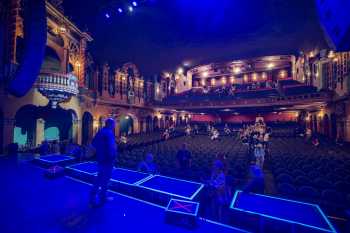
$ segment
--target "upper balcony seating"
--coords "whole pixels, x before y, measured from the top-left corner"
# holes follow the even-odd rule
[[[250,99],[257,99],[278,97],[282,97],[281,95],[289,96],[298,95],[308,94],[317,92],[317,88],[312,86],[307,85],[291,79],[278,81],[278,85],[273,83],[268,85],[264,84],[238,84],[233,86],[212,88],[206,91],[204,88],[194,88],[188,91],[178,94],[174,96],[170,96],[162,103],[171,104],[184,104],[190,102],[220,101],[227,100]],[[276,88],[278,86],[281,88]]]
[[[288,96],[293,95],[308,94],[317,92],[317,88],[312,86],[310,86],[303,84],[294,84],[296,85],[292,85],[284,86],[283,88],[283,92]]]

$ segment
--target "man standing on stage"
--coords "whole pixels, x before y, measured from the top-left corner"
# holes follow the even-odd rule
[[[110,118],[105,121],[105,126],[101,129],[98,132],[95,136],[92,142],[92,146],[96,149],[96,156],[98,167],[98,174],[94,185],[91,192],[90,201],[92,205],[97,205],[96,198],[98,193],[100,203],[99,204],[103,205],[106,200],[106,193],[109,181],[112,173],[113,167],[114,162],[117,156],[117,145],[116,145],[114,132],[115,126],[115,121]]]

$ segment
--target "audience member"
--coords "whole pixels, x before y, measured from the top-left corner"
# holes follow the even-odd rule
[[[265,183],[263,171],[261,167],[255,164],[253,161],[250,167],[250,171],[249,180],[247,184],[243,189],[243,191],[248,192],[258,193],[262,193],[263,195],[265,188]]]
[[[262,170],[263,168],[265,156],[265,148],[264,150],[262,143],[261,145],[260,143],[256,145],[254,152],[255,159],[256,161],[256,165],[260,167]]]
[[[127,144],[127,140],[128,142],[127,137],[125,133],[123,133],[120,139],[121,143],[123,144]]]
[[[150,153],[148,153],[145,157],[145,159],[138,164],[138,166],[137,170],[146,173],[153,174],[157,174],[158,172],[158,168],[156,164],[154,162],[153,155]]]
[[[184,143],[183,145],[182,143],[182,148],[178,151],[176,156],[177,160],[177,164],[179,168],[183,171],[187,171],[191,166],[191,162],[192,158],[191,152],[187,149],[187,145]]]
[[[211,197],[211,206],[213,213],[214,217],[215,217],[220,220],[222,219],[222,212],[223,206],[227,203],[226,188],[225,183],[226,185],[226,177],[224,173],[224,167],[223,163],[219,160],[216,160],[213,165],[211,176],[211,177],[208,183],[210,195]]]
[[[320,144],[319,140],[317,136],[314,136],[312,140],[312,144],[316,147],[318,147]]]

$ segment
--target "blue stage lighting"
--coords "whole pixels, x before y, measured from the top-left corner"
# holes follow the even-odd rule
[[[138,7],[136,6],[138,5],[136,1],[133,1],[132,4],[134,7]]]
[[[123,12],[122,8],[118,8],[118,12],[121,13]]]
[[[105,16],[107,19],[111,17],[110,16],[109,13],[106,13]]]
[[[129,12],[133,12],[133,7],[131,6],[128,7]]]

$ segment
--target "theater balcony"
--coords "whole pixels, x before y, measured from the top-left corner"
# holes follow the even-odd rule
[[[59,103],[69,100],[73,95],[77,95],[79,93],[77,77],[70,73],[68,74],[60,73],[45,71],[46,72],[41,72],[34,85],[42,95],[46,97],[49,100],[52,107],[56,108]]]
[[[236,91],[234,96],[215,94],[209,95],[202,95],[198,93],[192,92],[170,97],[163,101],[162,104],[174,109],[181,110],[191,110],[207,108],[208,109],[236,108],[259,107],[263,107],[274,106],[279,107],[297,105],[314,104],[316,103],[321,105],[325,104],[331,100],[333,94],[330,92],[317,92],[312,88],[314,87],[304,86],[301,88],[307,90],[306,92],[296,91],[291,87],[286,94],[281,94],[275,89],[262,89],[258,90]],[[312,91],[309,90],[311,87]]]

